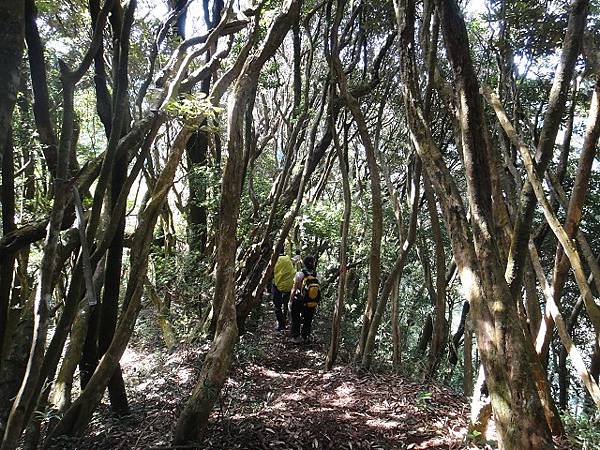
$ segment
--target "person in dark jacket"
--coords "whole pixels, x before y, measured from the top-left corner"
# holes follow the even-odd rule
[[[316,270],[316,259],[312,256],[306,256],[303,260],[303,267],[295,276],[294,285],[292,291],[292,299],[290,303],[291,321],[291,342],[296,343],[309,342],[312,324],[317,305],[320,299],[320,288]]]

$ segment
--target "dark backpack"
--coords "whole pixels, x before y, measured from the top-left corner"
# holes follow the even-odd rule
[[[305,306],[312,308],[317,306],[321,299],[321,292],[320,283],[316,275],[312,273],[305,270],[302,270],[304,277],[302,281],[302,288],[300,297]]]

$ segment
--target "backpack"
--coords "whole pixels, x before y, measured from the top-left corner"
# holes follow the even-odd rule
[[[320,283],[316,275],[312,273],[305,270],[302,270],[304,277],[302,281],[301,300],[307,307],[314,308],[317,306],[321,299],[321,294]]]
[[[288,293],[291,291],[294,284],[294,279],[296,272],[292,261],[290,257],[286,255],[283,255],[278,257],[274,270],[274,282],[275,286],[280,292],[284,292]]]

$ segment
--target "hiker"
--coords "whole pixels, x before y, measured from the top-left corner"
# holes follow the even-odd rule
[[[287,327],[287,322],[288,306],[290,295],[294,282],[295,271],[293,263],[291,259],[284,251],[283,244],[277,247],[279,255],[274,268],[274,276],[272,290],[272,296],[277,323],[277,331],[284,331]]]
[[[319,281],[317,277],[316,266],[316,259],[312,256],[306,256],[303,260],[303,268],[296,274],[292,294],[292,298],[290,306],[291,314],[291,343],[305,343],[309,342],[312,322],[316,309],[321,297]]]

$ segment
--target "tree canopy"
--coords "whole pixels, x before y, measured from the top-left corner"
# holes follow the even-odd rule
[[[165,441],[174,446],[222,446],[211,425],[229,386],[242,378],[252,393],[252,373],[235,373],[256,349],[277,373],[303,362],[322,381],[336,371],[353,383],[384,376],[394,402],[401,402],[395,389],[405,381],[418,408],[429,401],[431,385],[451,401],[471,401],[471,414],[460,445],[516,449],[589,448],[600,444],[597,416],[600,405],[600,262],[600,179],[597,150],[600,133],[600,2],[586,0],[389,0],[374,2],[358,0],[88,0],[0,0],[0,141],[2,233],[0,243],[0,448],[57,448],[87,430],[107,391],[112,414],[122,418],[132,412],[130,353],[153,345],[180,358],[194,352],[192,381],[179,396]],[[276,321],[271,309],[274,269],[281,251],[290,256],[315,256],[321,295],[313,327],[314,345],[299,349],[269,328]],[[373,440],[367,444],[400,449],[417,441]],[[333,381],[303,407],[322,408]],[[442,401],[438,410],[451,413]]]

